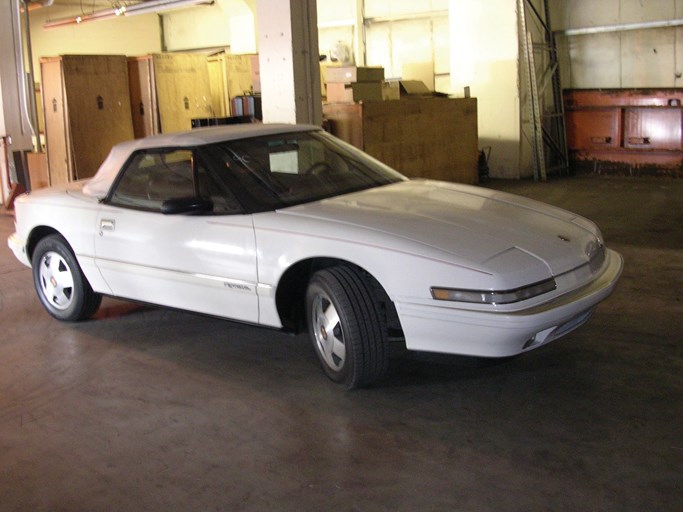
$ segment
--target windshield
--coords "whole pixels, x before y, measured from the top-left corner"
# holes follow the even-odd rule
[[[322,131],[297,132],[217,143],[200,148],[217,177],[240,201],[249,212],[266,211],[304,203],[406,180],[402,175],[364,153]]]

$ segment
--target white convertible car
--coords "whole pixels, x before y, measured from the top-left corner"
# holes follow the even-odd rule
[[[592,222],[563,210],[516,196],[475,187],[434,181],[410,180],[314,126],[252,125],[209,128],[130,141],[115,146],[93,179],[23,195],[16,203],[16,231],[7,241],[18,259],[31,268],[38,296],[50,315],[64,321],[86,320],[97,310],[103,294],[293,331],[307,329],[325,374],[348,389],[378,381],[387,368],[388,339],[401,338],[409,350],[503,358],[529,351],[568,333],[586,322],[597,304],[611,293],[622,271],[622,256],[604,246],[600,231]]]

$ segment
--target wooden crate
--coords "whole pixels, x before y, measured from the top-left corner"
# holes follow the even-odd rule
[[[47,153],[37,152],[38,153],[30,152],[26,154],[30,183],[30,190],[36,190],[47,187],[49,184],[49,178],[47,160]]]
[[[66,55],[41,59],[43,108],[45,115],[45,131],[50,185],[58,185],[93,176],[114,144],[133,138],[128,81],[128,68],[125,56],[100,55]]]
[[[212,117],[216,115],[213,105],[207,57],[199,54],[182,54],[170,53],[128,58],[130,81],[131,111],[136,138],[155,134],[191,130],[191,119]]]
[[[225,117],[230,115],[230,99],[228,93],[228,80],[225,62],[225,54],[221,54],[210,56],[207,60],[211,95],[213,108],[215,117]]]
[[[443,98],[431,97],[389,101],[371,101],[349,104],[324,104],[323,112],[333,134],[370,154],[408,177],[434,179],[473,184],[478,182],[477,98]]]
[[[152,55],[142,57],[130,57],[128,61],[129,81],[132,119],[135,138],[143,138],[147,136],[161,133],[157,104],[156,87],[154,80],[154,72]]]
[[[227,83],[229,100],[232,105],[233,98],[249,95],[258,94],[261,92],[260,81],[260,71],[258,54],[235,55],[227,54],[223,56]],[[235,112],[231,112],[230,115],[240,115]]]
[[[214,117],[214,112],[211,101],[211,92],[209,81],[208,66],[206,56],[194,54],[158,54],[153,56],[155,80],[161,129],[164,133],[187,130],[191,129],[191,119],[196,118]]]

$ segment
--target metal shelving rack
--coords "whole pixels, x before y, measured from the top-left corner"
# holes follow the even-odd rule
[[[550,26],[550,18],[547,0],[537,1],[535,6],[533,0],[518,0],[519,32],[521,56],[526,85],[527,118],[522,117],[522,132],[532,146],[535,180],[545,181],[548,175],[558,175],[569,174],[569,168],[559,67],[555,38]]]

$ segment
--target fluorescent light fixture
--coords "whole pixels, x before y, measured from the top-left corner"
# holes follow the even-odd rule
[[[84,22],[114,18],[122,15],[129,16],[161,12],[179,8],[201,5],[212,5],[214,0],[151,0],[141,2],[136,4],[106,9],[87,14],[71,17],[53,20],[48,20],[43,26],[43,28],[54,28],[83,23]]]

